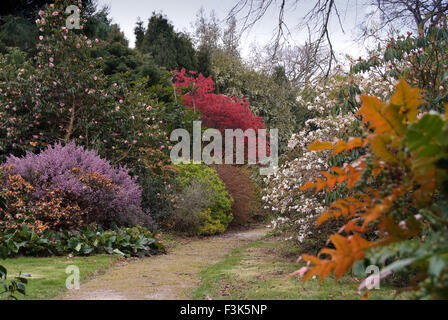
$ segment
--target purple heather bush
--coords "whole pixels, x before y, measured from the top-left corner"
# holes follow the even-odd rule
[[[95,151],[87,150],[80,146],[76,146],[73,141],[64,146],[60,143],[51,146],[37,154],[28,152],[22,159],[12,156],[6,159],[6,165],[13,165],[12,174],[19,174],[30,183],[35,189],[33,196],[37,201],[48,192],[56,189],[75,198],[80,206],[90,212],[94,213],[95,217],[91,217],[91,221],[106,225],[115,222],[119,224],[132,225],[140,224],[152,228],[152,219],[141,210],[141,190],[135,178],[131,177],[126,167],[114,168],[107,160],[100,158]],[[82,173],[101,175],[110,187],[93,186],[82,179]]]

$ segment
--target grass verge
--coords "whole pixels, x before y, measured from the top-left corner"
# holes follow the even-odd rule
[[[23,257],[4,260],[0,260],[0,264],[6,267],[8,271],[8,278],[12,279],[13,277],[17,276],[19,272],[31,274],[31,277],[26,287],[26,296],[16,295],[21,300],[49,300],[61,295],[66,289],[65,283],[68,276],[65,271],[68,266],[73,265],[77,266],[80,271],[80,278],[81,282],[86,280],[106,270],[112,262],[120,259],[120,256],[112,255],[96,255],[89,257],[75,257],[71,258],[65,257],[38,258],[30,257]]]
[[[201,271],[201,285],[193,291],[193,298],[199,300],[205,299],[234,300],[334,300],[339,299],[346,300],[361,299],[357,292],[360,281],[350,276],[345,276],[336,283],[330,276],[320,283],[317,278],[304,283],[295,277],[286,276],[304,265],[295,261],[299,255],[294,253],[298,250],[290,247],[283,242],[270,238],[254,242],[234,250],[221,262]],[[395,289],[390,287],[382,286],[380,290],[373,290],[370,294],[370,299],[392,299],[395,295]]]

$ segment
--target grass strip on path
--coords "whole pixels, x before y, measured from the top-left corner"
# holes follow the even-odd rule
[[[360,280],[348,275],[336,282],[330,276],[321,282],[317,279],[312,279],[305,284],[296,277],[288,277],[288,274],[301,268],[303,264],[296,262],[298,255],[286,254],[293,249],[284,242],[271,238],[267,238],[262,240],[250,243],[234,250],[222,261],[206,268],[201,271],[201,285],[193,291],[193,298],[199,300],[205,299],[234,300],[299,300],[304,299],[323,300],[344,299],[342,300],[360,299],[357,290]],[[394,288],[382,286],[380,290],[373,290],[370,294],[370,299],[393,299],[395,292]]]

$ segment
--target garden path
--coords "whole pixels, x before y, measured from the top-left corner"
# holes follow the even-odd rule
[[[194,239],[170,249],[167,254],[150,257],[132,262],[125,262],[116,265],[103,274],[81,285],[81,289],[68,292],[58,299],[79,300],[168,300],[191,299],[191,293],[193,289],[200,285],[201,281],[199,273],[204,268],[220,261],[228,253],[232,250],[247,243],[261,239],[269,230],[261,227],[252,230],[236,231],[230,231],[222,235],[201,239]]]

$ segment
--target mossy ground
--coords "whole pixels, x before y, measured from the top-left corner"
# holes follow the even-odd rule
[[[295,277],[287,277],[290,273],[301,268],[305,264],[296,262],[300,249],[296,247],[292,247],[277,239],[270,237],[246,245],[233,251],[222,261],[201,271],[202,284],[193,291],[193,299],[252,300],[299,300],[303,299],[324,300],[340,299],[344,300],[361,299],[356,290],[361,281],[351,276],[345,276],[337,282],[330,277],[321,282],[317,278],[304,283]],[[382,286],[380,290],[371,291],[370,299],[393,299],[396,292],[394,288]]]

